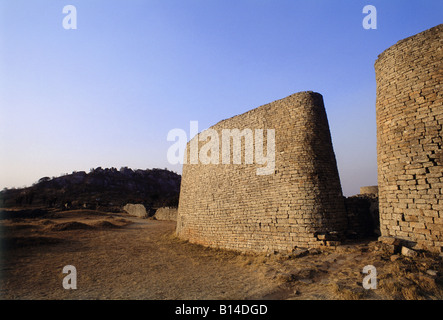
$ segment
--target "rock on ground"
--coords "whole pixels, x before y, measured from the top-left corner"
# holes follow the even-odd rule
[[[129,215],[138,217],[142,218],[146,218],[148,215],[145,207],[141,204],[128,204],[123,207],[123,210],[129,214]]]

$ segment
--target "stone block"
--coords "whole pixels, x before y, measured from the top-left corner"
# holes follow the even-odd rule
[[[401,254],[407,257],[411,257],[413,258],[418,256],[418,253],[415,251],[404,246],[403,246],[401,250]]]

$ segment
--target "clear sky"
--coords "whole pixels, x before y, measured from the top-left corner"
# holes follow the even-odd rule
[[[170,129],[181,128],[188,132],[190,121],[197,120],[201,130],[222,120],[300,91],[312,90],[323,94],[344,193],[350,195],[358,193],[360,186],[377,184],[375,107],[376,89],[374,63],[380,53],[403,38],[413,35],[443,22],[443,0],[340,1],[322,0],[86,0],[1,0],[0,6],[0,187],[18,187],[31,185],[43,176],[53,176],[98,167],[167,168],[181,173],[181,167],[167,162],[167,150],[173,143],[165,139]],[[365,30],[362,25],[364,5],[375,5],[377,12],[377,30]],[[77,30],[65,30],[62,24],[65,15],[62,11],[64,5],[74,5],[77,10]]]

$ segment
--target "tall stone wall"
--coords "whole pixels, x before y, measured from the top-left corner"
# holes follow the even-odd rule
[[[205,131],[196,136],[188,143],[187,152],[188,165],[184,163],[177,221],[177,235],[194,243],[243,251],[262,252],[276,250],[282,252],[289,251],[296,247],[315,247],[323,244],[318,238],[325,239],[328,235],[341,234],[346,230],[346,216],[343,197],[325,109],[322,96],[312,92],[301,92],[252,110],[241,115],[222,121],[211,127],[222,136],[222,129],[264,129],[263,148],[266,152],[269,138],[266,134],[267,129],[275,129],[275,167],[270,174],[258,175],[257,169],[267,166],[255,163],[245,165],[245,140],[242,139],[242,164],[222,164],[222,156],[220,152],[220,164],[189,164],[191,147]],[[208,141],[198,141],[200,149]],[[233,159],[232,143],[230,153]]]
[[[382,235],[401,239],[416,245],[417,248],[439,251],[443,248],[443,151],[442,147],[443,101],[442,81],[443,77],[443,25],[440,25],[400,41],[380,54],[375,64],[377,87],[376,113],[377,121],[378,177],[380,216],[380,226]]]

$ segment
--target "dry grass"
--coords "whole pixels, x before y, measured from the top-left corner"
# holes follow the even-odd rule
[[[174,235],[175,224],[171,222],[113,216],[106,214],[76,211],[61,213],[51,218],[1,221],[4,231],[2,242],[5,259],[0,260],[0,273],[4,274],[0,281],[0,298],[5,299],[239,299],[260,298],[279,285],[274,281],[265,278],[252,267],[244,267],[241,263],[250,258],[237,252],[204,247],[178,239]],[[63,290],[61,281],[66,275],[61,272],[63,267],[68,264],[76,266],[78,275],[78,290]]]
[[[395,261],[385,265],[379,279],[379,284],[380,290],[393,299],[400,300],[412,300],[443,299],[443,289],[441,276],[443,271],[441,259],[428,253],[429,254],[423,254],[416,258],[401,257]],[[427,274],[427,270],[433,270],[437,271],[440,277],[435,277]]]
[[[363,299],[368,296],[367,295],[368,291],[360,287],[356,287],[352,288],[347,287],[338,283],[332,283],[329,288],[332,292],[335,297],[340,300],[359,300]]]
[[[421,254],[415,259],[400,257],[392,262],[387,252],[375,250],[372,242],[355,243],[351,245],[314,251],[304,256],[297,257],[281,254],[245,254],[233,251],[207,247],[179,239],[175,235],[175,223],[135,218],[113,214],[77,210],[73,212],[54,213],[50,216],[28,219],[2,220],[0,226],[2,230],[2,252],[6,256],[0,260],[0,273],[4,275],[0,280],[0,297],[4,299],[224,299],[335,299],[351,300],[372,299],[443,299],[441,276],[443,272],[441,259],[432,254]],[[61,283],[65,275],[61,271],[66,264],[77,266],[79,290],[69,291],[62,289]],[[365,290],[362,286],[363,275],[362,270],[365,265],[374,265],[377,269],[377,290]],[[438,273],[437,278],[426,273],[431,269]]]

